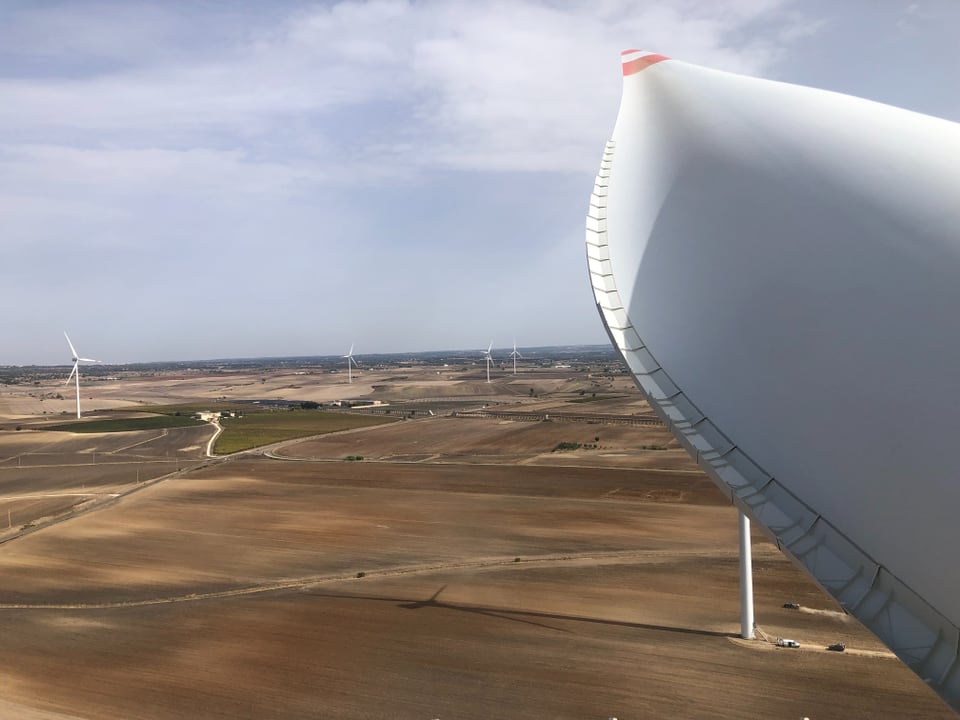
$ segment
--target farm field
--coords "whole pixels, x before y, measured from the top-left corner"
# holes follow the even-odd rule
[[[132,432],[140,430],[152,430],[168,428],[197,426],[202,425],[202,421],[190,417],[161,415],[154,416],[80,421],[48,426],[46,430],[80,433],[95,433]]]
[[[491,717],[508,708],[519,716],[596,717],[950,717],[950,712],[913,675],[827,600],[769,544],[757,541],[757,613],[767,633],[799,638],[801,651],[737,641],[736,515],[705,480],[687,483],[682,499],[672,494],[662,475],[640,471],[574,469],[558,476],[554,468],[421,465],[338,463],[304,464],[255,458],[212,467],[147,489],[108,509],[21,539],[0,551],[0,570],[8,582],[0,597],[0,622],[10,651],[0,660],[0,674],[14,691],[7,700],[72,716],[170,718],[205,717]],[[875,655],[829,654],[813,650],[839,640]],[[785,611],[784,599],[820,612]]]
[[[328,412],[292,409],[287,411],[246,413],[241,417],[223,418],[220,422],[224,430],[214,445],[214,451],[219,454],[227,454],[306,436],[338,432],[381,425],[394,422],[396,418],[379,415],[361,415],[354,413]]]
[[[517,422],[482,418],[449,418],[428,418],[414,422],[401,422],[376,433],[332,435],[288,444],[276,455],[296,459],[342,459],[349,455],[358,455],[371,460],[429,462],[513,463],[644,468],[702,473],[663,426],[633,426],[551,422]],[[559,449],[562,443],[581,446],[571,450]]]
[[[756,619],[767,640],[739,640],[737,513],[661,427],[588,422],[525,422],[441,414],[340,431],[216,458],[205,457],[211,426],[78,434],[44,430],[53,418],[8,415],[0,433],[0,519],[10,509],[12,525],[0,534],[0,626],[7,652],[0,656],[1,716],[43,720],[73,718],[489,718],[493,717],[610,718],[949,718],[955,716],[924,684],[759,535],[754,536]],[[596,381],[579,372],[539,378],[539,397],[521,398],[511,377],[484,389],[484,402],[525,408],[572,407],[620,416],[646,411],[636,394],[570,404]],[[189,405],[211,391],[209,377],[129,395],[128,408],[165,394]],[[430,375],[406,369],[379,373],[397,405],[431,384]],[[445,412],[477,403],[466,391],[470,378],[443,399]],[[287,375],[255,382],[256,389],[311,380]],[[336,376],[326,376],[314,396],[344,391]],[[799,640],[799,650],[774,648],[778,635]],[[843,655],[823,651],[833,642],[847,643]],[[295,419],[300,411],[280,411],[263,415]]]

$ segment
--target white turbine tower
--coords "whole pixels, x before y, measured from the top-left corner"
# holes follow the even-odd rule
[[[493,360],[491,353],[492,347],[492,341],[491,341],[486,351],[484,351],[484,356],[486,363],[486,382],[489,383],[491,382],[490,377],[490,367]]]
[[[65,384],[69,384],[71,379],[75,379],[76,391],[77,419],[81,419],[79,378],[79,362],[92,362],[96,363],[101,361],[92,359],[79,357],[77,352],[65,331],[63,332],[70,348],[72,354],[73,368],[70,375],[67,379]]]
[[[348,353],[342,357],[347,360],[348,368],[348,383],[352,383],[352,367],[358,366],[356,362],[353,358],[353,354],[354,344],[352,344]]]
[[[513,350],[510,354],[513,360],[513,374],[515,375],[517,374],[516,363],[517,359],[524,357],[517,351],[516,341],[514,340]]]

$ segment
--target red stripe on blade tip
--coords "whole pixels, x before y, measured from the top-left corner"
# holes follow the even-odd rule
[[[627,76],[635,74],[656,63],[670,59],[666,56],[655,54],[651,54],[627,61],[622,64],[623,71],[623,75]]]

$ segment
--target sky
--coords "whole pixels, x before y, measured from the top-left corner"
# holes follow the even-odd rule
[[[637,47],[709,67],[844,92],[960,122],[960,64],[955,39],[960,28],[960,3],[953,0],[641,0],[381,0],[340,2],[0,0],[0,333],[0,365],[67,364],[66,329],[81,355],[115,363],[243,357],[345,354],[353,343],[356,354],[476,348],[607,343],[586,275],[583,226],[593,180],[620,102],[620,50]]]

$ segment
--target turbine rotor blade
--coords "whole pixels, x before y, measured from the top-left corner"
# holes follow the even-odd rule
[[[75,362],[72,369],[70,374],[66,380],[64,384],[69,384],[70,382],[78,371],[78,364],[79,363]]]
[[[64,335],[67,341],[69,346],[72,353],[72,358],[77,358],[78,354],[67,334],[64,330]]]

